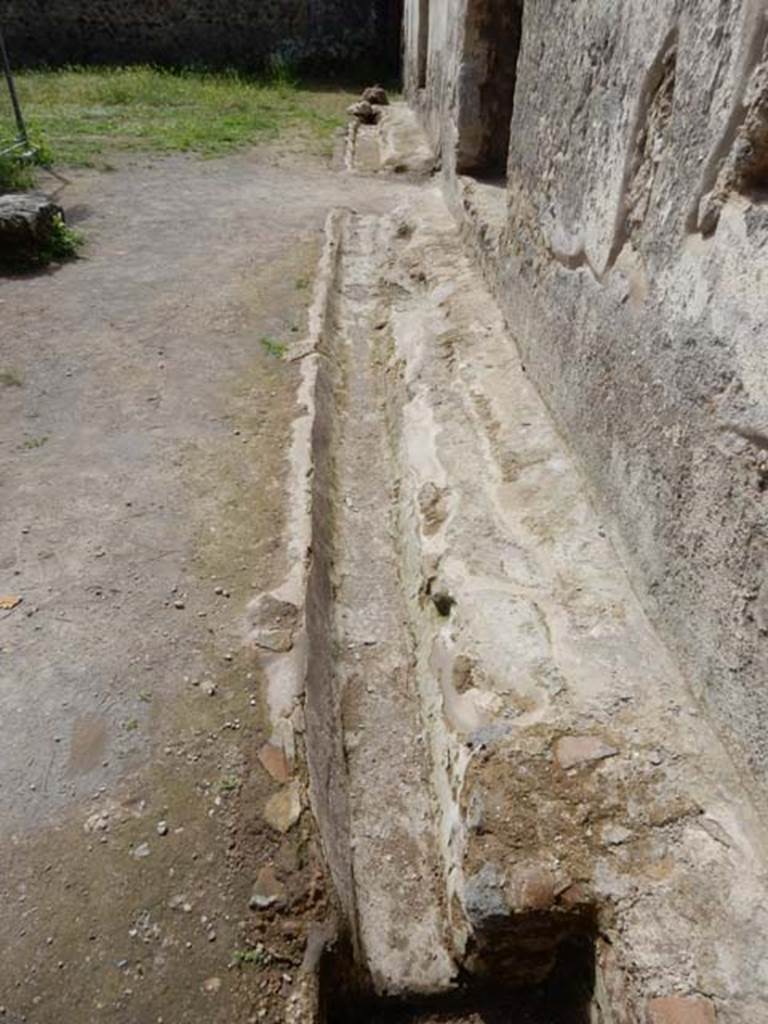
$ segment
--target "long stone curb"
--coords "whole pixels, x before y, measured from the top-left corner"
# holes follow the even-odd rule
[[[318,267],[305,340],[291,360],[301,362],[301,379],[297,394],[299,413],[293,423],[293,434],[289,453],[288,492],[289,517],[285,530],[289,569],[280,586],[258,595],[247,606],[247,645],[257,654],[266,679],[266,697],[271,733],[268,745],[261,758],[272,758],[289,780],[277,797],[285,796],[284,805],[294,804],[299,814],[308,801],[306,782],[309,753],[301,738],[305,729],[304,703],[310,646],[307,625],[307,595],[315,546],[314,521],[318,389],[323,373],[322,345],[329,319],[331,299],[337,275],[341,246],[341,234],[347,211],[336,208],[329,213],[324,228],[325,239]],[[316,949],[314,955],[306,957],[288,1004],[287,1020],[308,1024],[319,1019],[319,998],[318,973],[320,954]]]

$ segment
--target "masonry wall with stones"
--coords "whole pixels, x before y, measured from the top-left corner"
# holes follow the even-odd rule
[[[406,0],[406,91],[439,151],[449,194],[515,335],[528,371],[572,447],[649,611],[759,798],[768,798],[768,58],[768,9],[762,0],[579,0],[556,6],[525,0]]]
[[[275,57],[319,67],[361,65],[392,67],[398,55],[399,0],[6,0],[0,3],[0,20],[13,61],[18,64],[109,63],[153,62],[185,65],[199,63],[256,67]]]

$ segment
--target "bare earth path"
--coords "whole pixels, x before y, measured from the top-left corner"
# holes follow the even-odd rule
[[[202,1022],[281,1019],[281,1000],[301,951],[294,915],[323,912],[313,851],[301,828],[282,838],[262,818],[263,803],[277,787],[256,758],[265,734],[258,671],[242,648],[244,608],[250,596],[284,575],[285,458],[296,407],[297,365],[278,356],[300,338],[327,208],[343,203],[374,212],[409,186],[344,178],[319,163],[262,151],[215,161],[176,158],[128,163],[112,174],[80,173],[59,197],[88,238],[86,258],[44,275],[0,281],[0,593],[24,599],[15,609],[0,612],[0,1019],[6,1022]],[[263,865],[274,864],[287,882],[290,911],[266,926],[248,907],[252,882]],[[260,930],[270,961],[266,970],[238,961]]]

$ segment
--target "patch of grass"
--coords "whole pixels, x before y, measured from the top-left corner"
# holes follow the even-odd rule
[[[130,732],[136,731],[139,727],[139,723],[137,719],[134,718],[129,720],[124,723],[124,727],[125,731]]]
[[[31,188],[34,182],[33,170],[31,164],[10,155],[0,156],[0,191],[21,191]]]
[[[262,337],[260,340],[261,345],[266,353],[280,359],[285,355],[286,349],[285,343],[276,340],[270,337]]]
[[[33,138],[42,145],[44,157],[52,151],[63,165],[99,165],[105,153],[119,151],[193,152],[208,156],[222,155],[258,141],[290,137],[301,140],[303,148],[325,153],[335,129],[345,122],[345,108],[355,97],[346,90],[315,89],[298,84],[289,66],[274,67],[267,78],[258,78],[234,71],[169,70],[146,66],[118,68],[68,68],[57,70],[30,70],[18,72],[17,85]],[[0,113],[0,139],[13,137],[14,129],[7,112]]]
[[[0,384],[4,387],[23,387],[23,378],[15,370],[2,370],[0,373]]]
[[[227,793],[235,791],[240,786],[240,779],[234,775],[229,775],[221,779],[218,787],[220,792]]]
[[[19,152],[11,152],[0,156],[0,191],[22,191],[32,188],[35,183],[34,166],[50,167],[53,163],[53,155],[47,144],[43,142],[33,143],[33,156],[23,155]],[[0,140],[4,137],[7,128],[0,114]]]
[[[34,450],[43,447],[50,438],[46,435],[39,437],[26,439],[22,444],[22,448],[26,450]]]

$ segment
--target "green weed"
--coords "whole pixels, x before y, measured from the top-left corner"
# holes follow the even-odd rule
[[[26,439],[22,444],[22,448],[26,450],[34,450],[43,447],[50,438],[46,435],[44,436]]]
[[[45,247],[41,250],[40,257],[41,263],[46,264],[52,262],[62,262],[69,259],[75,258],[84,241],[80,234],[67,226],[61,214],[55,214],[52,233]]]
[[[285,355],[286,349],[285,343],[276,340],[270,337],[263,337],[260,341],[263,348],[266,353],[277,358],[281,358]]]
[[[273,956],[260,942],[254,948],[242,949],[237,949],[233,951],[231,961],[232,966],[254,965],[258,967],[262,967],[269,966],[273,961]]]
[[[220,792],[227,793],[235,791],[240,786],[240,781],[238,777],[234,775],[229,775],[221,779],[218,787]]]
[[[0,373],[0,384],[4,387],[19,387],[23,386],[23,379],[15,370],[2,370]]]

